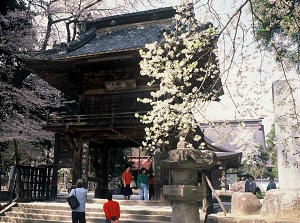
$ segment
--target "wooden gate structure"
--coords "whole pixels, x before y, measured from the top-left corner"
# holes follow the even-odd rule
[[[16,165],[12,170],[11,168],[12,174],[11,172],[10,180],[8,183],[8,190],[11,195],[10,202],[15,199],[19,201],[27,201],[46,200],[50,198],[52,178],[53,170],[52,165],[44,165],[36,167],[20,165]]]
[[[139,119],[135,117],[136,113],[143,114],[150,110],[149,106],[138,102],[137,98],[147,97],[151,91],[157,89],[158,85],[148,86],[149,77],[140,76],[140,68],[139,63],[141,59],[139,52],[146,44],[163,41],[163,32],[172,28],[175,12],[173,7],[163,8],[140,12],[114,16],[83,22],[81,33],[77,40],[67,44],[54,45],[53,49],[28,53],[21,58],[26,68],[40,77],[59,90],[67,94],[71,93],[78,96],[78,114],[73,116],[55,117],[49,116],[45,129],[55,133],[55,138],[52,191],[51,196],[56,196],[57,190],[57,173],[60,168],[73,168],[73,185],[79,177],[85,180],[99,182],[100,197],[103,197],[108,185],[108,169],[110,158],[110,151],[115,148],[138,147],[142,145],[145,125],[141,123]],[[102,171],[96,176],[89,176],[90,157],[95,157]],[[221,80],[217,76],[205,85],[210,86],[222,94]]]

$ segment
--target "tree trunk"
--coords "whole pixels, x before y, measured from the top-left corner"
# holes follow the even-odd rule
[[[15,166],[19,164],[20,160],[20,156],[19,151],[17,144],[16,139],[14,139],[13,142],[15,154],[15,161],[14,162]]]
[[[42,47],[42,50],[45,50],[47,48],[51,32],[53,23],[53,18],[52,20],[51,16],[48,16],[48,20],[46,32]]]

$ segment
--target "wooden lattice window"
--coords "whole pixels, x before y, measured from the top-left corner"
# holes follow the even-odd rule
[[[148,97],[149,93],[150,92],[130,92],[126,93],[120,93],[100,95],[88,96],[86,96],[85,101],[85,114],[111,114],[115,113],[136,112],[148,111],[150,110],[150,106],[139,102],[138,103],[137,98],[142,97]]]

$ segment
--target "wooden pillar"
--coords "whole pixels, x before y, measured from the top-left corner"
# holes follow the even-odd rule
[[[106,198],[106,194],[108,190],[108,185],[109,171],[110,153],[111,149],[106,146],[104,146],[104,150],[103,150],[105,154],[104,155],[102,165],[102,174],[101,178],[104,180],[101,182],[99,182],[99,194],[100,198],[104,199]]]
[[[51,186],[50,195],[51,198],[55,198],[57,195],[57,191],[58,173],[58,164],[59,156],[60,138],[61,136],[59,134],[55,134],[55,138],[54,153],[53,171],[52,178]]]
[[[106,193],[108,190],[108,180],[109,170],[110,150],[107,146],[103,144],[99,144],[97,148],[96,149],[95,153],[91,154],[91,164],[93,164],[93,167],[95,171],[95,176],[92,177],[95,179],[93,179],[96,184],[95,187],[95,193],[94,197],[97,198],[106,198]]]
[[[86,187],[88,184],[88,180],[87,182],[89,170],[89,141],[87,140],[83,140],[82,143],[82,157],[81,162],[82,166],[81,173],[81,178],[87,183]]]
[[[107,169],[106,174],[106,183],[108,189],[109,175],[109,170],[111,158],[111,152],[112,148],[108,148],[107,158],[107,162],[106,171]]]
[[[77,180],[81,178],[82,176],[82,146],[82,142],[81,138],[74,137],[73,140],[74,142],[72,146],[73,146],[74,152],[73,165],[72,180],[72,184],[75,185]]]
[[[155,176],[154,174],[155,178],[154,193],[154,200],[161,200],[162,198],[162,189],[163,185],[162,187],[161,174],[161,168],[160,166],[156,164],[156,161],[154,167]]]
[[[78,105],[79,105],[78,110],[78,114],[84,114],[84,107],[85,109],[84,105],[85,99],[85,95],[82,93],[81,93],[78,98],[78,102],[79,100]]]
[[[203,185],[201,186],[206,188],[206,196],[202,201],[203,206],[202,209],[203,212],[208,214],[213,212],[213,205],[212,196],[212,192],[205,178],[205,176],[208,176],[208,178],[212,178],[209,176],[212,175],[208,172],[204,171],[201,172],[202,176],[201,178],[202,180],[201,184]]]
[[[220,178],[221,183],[221,187],[222,193],[223,191],[225,195],[226,189],[226,179],[227,181],[226,174],[226,163],[227,162],[223,161],[221,167],[222,168],[221,171],[221,180]]]

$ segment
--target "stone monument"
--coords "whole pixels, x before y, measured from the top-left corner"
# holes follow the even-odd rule
[[[300,186],[299,182],[300,174],[300,152],[299,148],[300,144],[300,123],[299,116],[300,100],[299,102],[300,94],[300,81],[295,79],[293,80],[281,80],[273,83],[273,95],[275,119],[275,131],[278,162],[279,188],[279,190],[275,189],[267,192],[262,205],[261,215],[265,216],[286,217],[293,219],[300,219]]]
[[[193,223],[200,222],[199,209],[199,203],[205,196],[206,188],[198,185],[198,170],[210,168],[216,164],[216,155],[214,152],[206,150],[199,150],[191,148],[188,148],[188,142],[185,141],[185,137],[181,136],[177,145],[177,149],[171,150],[167,153],[163,151],[158,157],[157,163],[162,167],[170,169],[172,172],[172,185],[163,185],[163,194],[166,199],[172,202],[172,223],[193,222]]]

